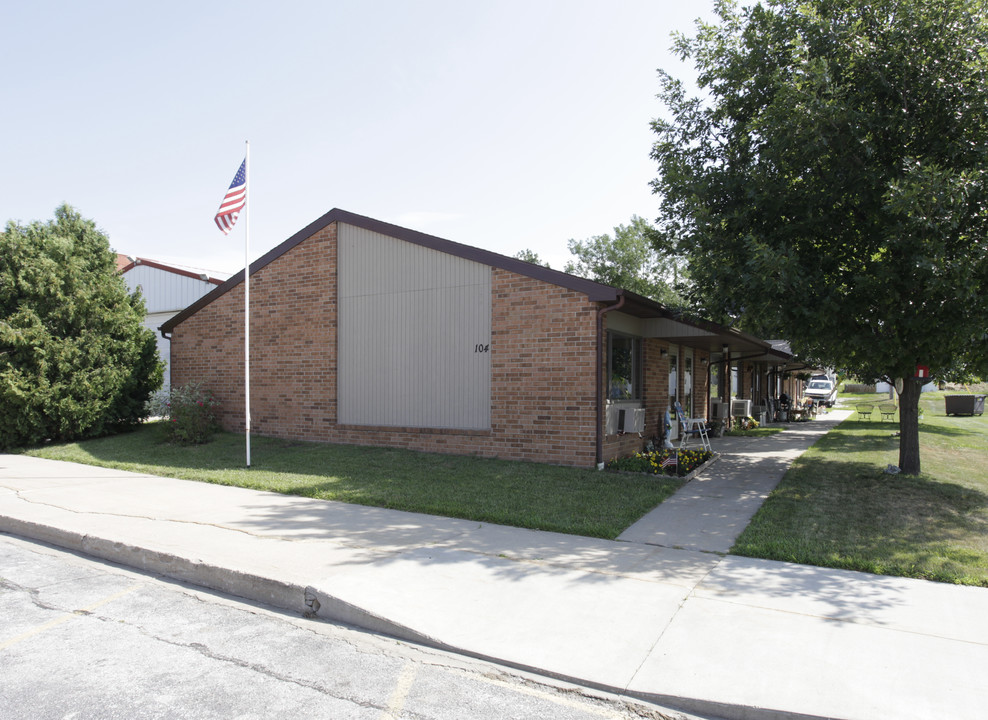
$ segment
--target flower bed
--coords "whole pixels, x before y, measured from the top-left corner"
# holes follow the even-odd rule
[[[633,456],[613,459],[607,465],[607,469],[616,471],[635,472],[684,477],[695,470],[713,457],[713,453],[706,450],[685,449],[687,450],[662,449],[650,452],[639,452]]]

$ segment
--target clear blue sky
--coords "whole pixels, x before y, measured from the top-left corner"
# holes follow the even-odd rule
[[[221,235],[212,218],[250,142],[250,258],[255,259],[334,207],[509,255],[529,247],[559,270],[568,258],[567,241],[607,233],[636,214],[654,220],[658,204],[647,183],[655,176],[649,122],[659,114],[657,68],[685,77],[690,74],[669,51],[673,30],[692,33],[695,17],[712,17],[713,0],[524,0],[347,0],[335,2],[126,2],[33,0],[0,8],[0,96],[4,105],[0,146],[0,222],[46,220],[65,201],[96,222],[119,252],[230,274],[244,267],[243,217],[229,237]]]

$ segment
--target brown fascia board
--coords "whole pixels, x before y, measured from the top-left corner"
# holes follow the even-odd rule
[[[775,357],[781,361],[785,362],[789,362],[793,360],[795,356],[790,353],[786,353],[780,350],[776,349],[771,349],[768,354]]]
[[[767,342],[778,352],[783,353],[791,357],[793,355],[789,341],[785,340],[768,340]]]
[[[719,346],[725,344],[731,345],[735,343],[746,352],[758,351],[773,352],[773,347],[769,342],[734,328],[690,315],[676,309],[670,308],[643,296],[625,290],[621,293],[626,297],[626,302],[621,312],[644,318],[664,318],[711,333],[715,337],[713,341]]]
[[[731,339],[771,351],[769,343],[735,329],[709,321],[687,316],[649,298],[624,290],[479,248],[444,239],[343,210],[334,208],[252,263],[249,269],[252,275],[332,223],[344,223],[461,258],[506,270],[586,295],[591,302],[611,303],[624,295],[625,304],[621,311],[643,318],[657,317],[668,318]],[[242,270],[159,327],[162,333],[172,332],[174,327],[242,282],[245,274]]]
[[[621,311],[643,318],[658,317],[667,318],[717,334],[727,340],[734,339],[770,352],[772,348],[769,343],[735,329],[709,321],[687,316],[646,297],[624,290],[479,248],[455,242],[349,212],[338,208],[334,208],[249,265],[252,275],[332,223],[343,223],[458,257],[509,271],[586,295],[591,302],[611,303],[624,295],[625,304]],[[242,282],[245,273],[241,270],[184,310],[161,325],[159,329],[162,333],[170,333],[179,324]]]
[[[124,274],[135,267],[140,266],[147,266],[174,274],[210,283],[216,285],[220,285],[224,282],[219,279],[210,277],[202,273],[198,273],[169,266],[159,262],[145,258],[134,258],[125,266],[119,270],[120,274]]]
[[[255,261],[250,266],[250,273],[254,274],[316,233],[333,223],[344,223],[458,257],[513,272],[587,295],[589,300],[595,302],[614,302],[623,291],[616,288],[482,249],[458,243],[339,209],[334,208]],[[172,332],[176,326],[242,282],[244,278],[243,269],[213,290],[160,326],[159,330],[163,333]],[[645,298],[640,299],[661,307]]]

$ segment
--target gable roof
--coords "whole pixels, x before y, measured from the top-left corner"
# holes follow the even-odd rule
[[[585,294],[593,302],[614,302],[620,293],[619,289],[589,280],[482,249],[455,242],[339,209],[334,208],[249,265],[250,273],[254,274],[332,223],[343,223],[427,248],[480,263],[497,267]],[[161,332],[170,332],[180,323],[244,281],[243,269],[161,326]]]
[[[620,311],[640,318],[663,319],[682,331],[679,336],[684,343],[716,351],[726,344],[735,352],[762,352],[781,359],[782,355],[768,343],[738,330],[691,317],[643,296],[621,289],[483,249],[459,243],[342,210],[334,208],[252,263],[249,270],[252,275],[332,223],[343,223],[458,257],[509,271],[586,295],[591,302],[614,303],[623,298],[624,302]],[[244,281],[243,269],[184,310],[165,322],[159,329],[163,333],[172,332],[177,325]],[[694,331],[700,331],[704,337],[699,338]]]
[[[210,277],[204,273],[197,273],[171,266],[152,260],[145,258],[133,257],[118,253],[117,256],[117,268],[119,273],[123,274],[137,266],[145,266],[150,267],[174,274],[210,283],[216,285],[221,285],[224,281],[219,279]]]

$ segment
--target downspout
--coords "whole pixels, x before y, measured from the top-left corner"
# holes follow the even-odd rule
[[[604,394],[603,381],[604,377],[603,358],[603,317],[606,313],[621,308],[625,303],[625,296],[619,290],[619,298],[617,303],[600,309],[597,314],[596,343],[596,353],[597,357],[596,368],[596,462],[598,471],[604,469],[603,455],[604,419]]]

